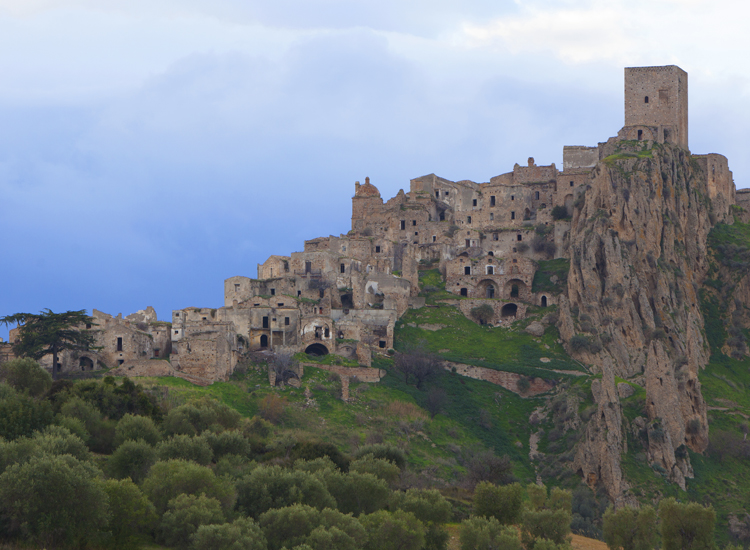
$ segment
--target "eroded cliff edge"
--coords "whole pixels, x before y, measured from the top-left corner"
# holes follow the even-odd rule
[[[589,184],[576,201],[569,238],[570,269],[566,299],[561,300],[559,323],[560,333],[571,353],[602,374],[591,386],[598,409],[589,422],[574,461],[574,467],[589,485],[602,484],[616,505],[635,502],[621,471],[621,454],[627,450],[627,430],[646,434],[647,461],[664,469],[671,480],[685,488],[685,479],[694,475],[685,446],[700,453],[708,445],[708,426],[698,373],[707,364],[710,352],[704,336],[704,322],[700,311],[699,290],[709,266],[707,238],[714,223],[727,220],[733,198],[731,189],[718,193],[707,162],[672,144],[620,141],[612,154],[601,161],[591,173]],[[625,378],[646,388],[644,415],[629,423],[623,416],[615,377]]]

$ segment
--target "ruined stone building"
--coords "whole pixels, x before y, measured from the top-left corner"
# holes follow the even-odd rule
[[[438,268],[459,309],[466,314],[476,305],[489,304],[495,314],[490,324],[499,325],[523,317],[529,306],[547,307],[558,303],[558,297],[550,292],[533,292],[533,280],[541,260],[570,257],[571,216],[602,160],[615,153],[623,140],[674,144],[686,150],[688,146],[687,74],[676,66],[625,68],[625,125],[616,136],[594,146],[564,146],[562,171],[555,164],[537,165],[533,159],[485,182],[453,181],[431,174],[410,180],[409,190],[384,201],[377,187],[368,179],[354,184],[350,232],[306,241],[303,250],[286,256],[273,255],[257,267],[257,279],[239,275],[225,280],[223,307],[175,309],[169,332],[148,312],[140,318],[112,318],[96,311],[103,351],[62,358],[62,370],[111,366],[171,353],[170,362],[175,374],[203,382],[225,379],[232,373],[242,352],[249,350],[272,350],[292,353],[337,354],[370,366],[372,355],[392,349],[395,323],[407,309],[421,307],[419,268]],[[693,157],[707,175],[710,198],[720,211],[735,203],[734,183],[725,156],[711,154]]]

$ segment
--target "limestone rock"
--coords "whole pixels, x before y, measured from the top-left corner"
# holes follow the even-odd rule
[[[526,327],[525,331],[531,335],[539,337],[543,336],[545,330],[543,325],[538,321],[533,321]]]
[[[625,399],[634,395],[635,391],[630,384],[623,382],[617,384],[617,388],[620,399]]]

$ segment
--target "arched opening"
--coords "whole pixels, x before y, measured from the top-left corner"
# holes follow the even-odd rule
[[[263,334],[260,338],[260,344],[261,348],[267,348],[268,346],[269,338],[268,340],[268,335]]]
[[[501,310],[501,318],[515,318],[518,309],[516,304],[510,303],[503,306]]]
[[[494,252],[493,251],[489,251],[491,252],[488,252],[489,257],[490,256],[494,256]]]
[[[547,307],[548,303],[547,297],[546,296],[542,296],[541,299],[541,306],[543,307]]]
[[[324,345],[317,343],[315,343],[310,345],[305,349],[305,353],[309,355],[316,356],[324,356],[329,353],[328,349]]]
[[[496,283],[491,280],[487,279],[480,282],[477,287],[475,294],[476,297],[485,298],[490,298],[490,299],[498,297]]]
[[[526,284],[519,279],[512,279],[505,283],[504,292],[504,296],[508,299],[525,299],[527,288]]]
[[[89,371],[93,370],[94,366],[93,362],[90,358],[86,357],[81,357],[79,360],[79,365],[82,371],[84,371],[89,370]]]

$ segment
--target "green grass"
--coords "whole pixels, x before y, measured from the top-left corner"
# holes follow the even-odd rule
[[[532,292],[550,292],[558,294],[564,291],[567,285],[567,279],[570,266],[570,260],[563,258],[552,260],[538,261],[538,268],[534,276],[532,283]],[[552,283],[551,278],[557,276],[557,282]]]

